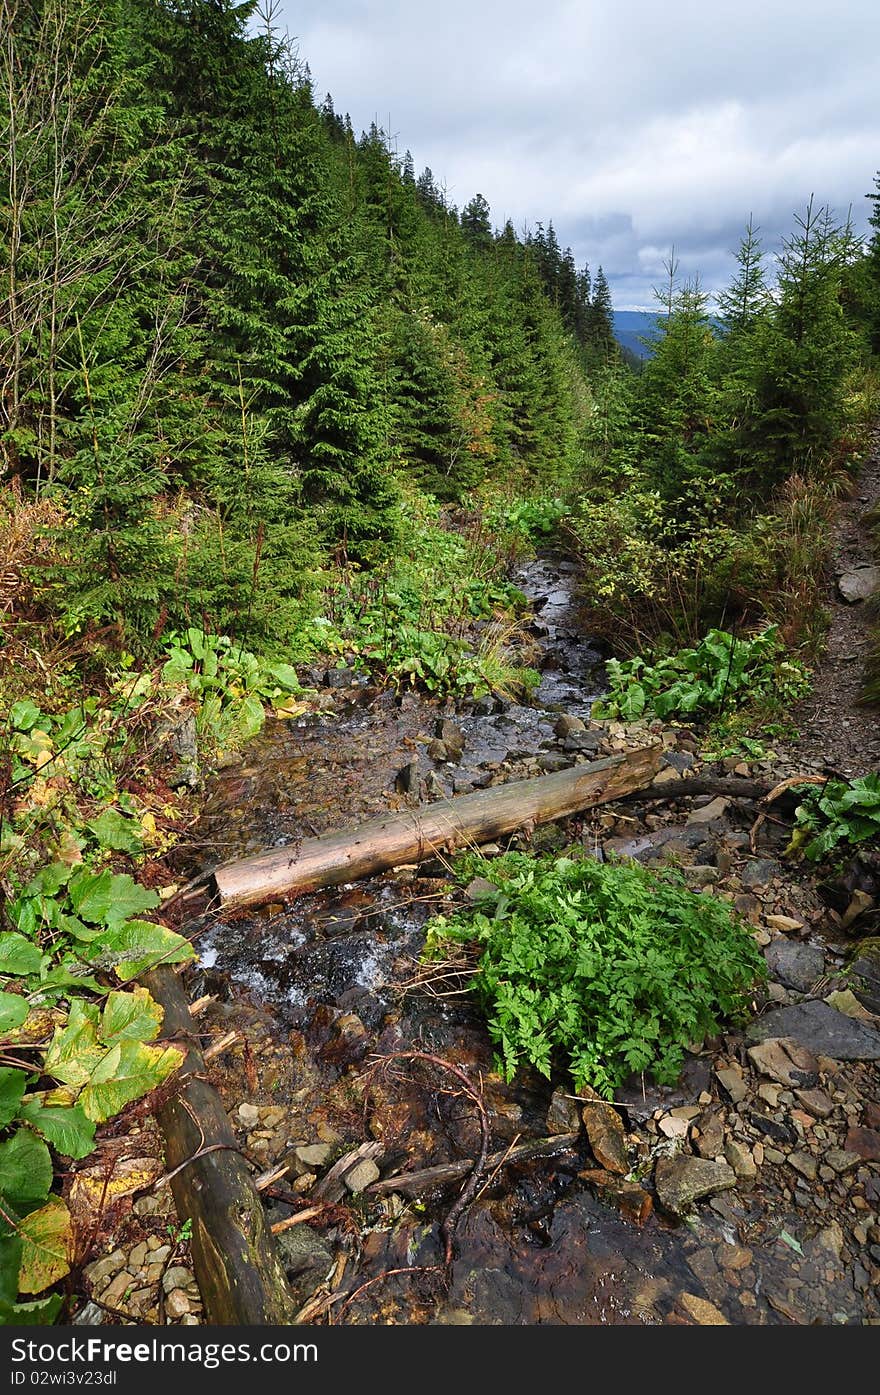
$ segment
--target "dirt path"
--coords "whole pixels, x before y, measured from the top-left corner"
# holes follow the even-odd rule
[[[869,642],[870,618],[865,602],[846,603],[837,590],[837,576],[853,567],[876,561],[872,539],[864,518],[880,501],[880,431],[874,437],[872,449],[849,496],[840,503],[834,526],[832,560],[825,599],[831,617],[826,650],[817,672],[812,693],[791,714],[801,736],[790,748],[791,757],[803,767],[812,767],[854,777],[880,765],[880,715],[876,708],[862,705],[860,700]]]

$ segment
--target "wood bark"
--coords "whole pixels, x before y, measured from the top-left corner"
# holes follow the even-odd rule
[[[291,1325],[295,1314],[295,1306],[261,1200],[237,1144],[218,1093],[205,1077],[205,1066],[181,984],[170,966],[159,966],[144,978],[149,991],[165,1012],[162,1036],[188,1048],[177,1078],[178,1090],[156,1113],[166,1141],[166,1160],[179,1219],[192,1221],[191,1246],[195,1273],[209,1323],[228,1326]]]
[[[597,804],[612,801],[647,785],[660,768],[663,747],[658,743],[549,775],[504,784],[419,808],[374,819],[353,829],[319,837],[222,866],[213,872],[213,888],[222,907],[236,907],[287,899],[322,887],[349,882],[404,864],[412,864],[492,840],[520,829],[574,814]]]

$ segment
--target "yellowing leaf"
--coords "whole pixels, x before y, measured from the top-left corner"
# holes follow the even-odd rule
[[[46,1205],[32,1212],[21,1221],[19,1227],[23,1245],[19,1284],[20,1292],[27,1294],[40,1293],[69,1272],[72,1252],[72,1237],[71,1218],[66,1204],[59,1198],[53,1197]]]
[[[308,704],[301,702],[296,702],[289,699],[283,703],[273,707],[272,712],[273,716],[280,719],[292,719],[297,717],[309,710]]]
[[[109,1046],[122,1038],[145,1042],[153,1040],[157,1035],[164,1016],[163,1008],[155,1002],[146,988],[137,987],[132,990],[111,992],[107,999],[102,1016],[101,1037]]]
[[[121,1111],[126,1104],[147,1094],[163,1082],[183,1061],[185,1052],[175,1047],[149,1047],[138,1041],[122,1040],[109,1051],[95,1068],[79,1100],[87,1116],[96,1122],[103,1122]]]
[[[62,1029],[57,1029],[45,1057],[44,1068],[46,1074],[53,1076],[67,1084],[76,1087],[84,1086],[106,1053],[106,1048],[98,1042],[98,1030],[100,1023],[100,1014],[97,1007],[78,999],[73,999],[67,1025]]]
[[[74,1176],[70,1192],[70,1205],[78,1224],[89,1226],[94,1225],[94,1216],[117,1201],[151,1186],[162,1173],[162,1165],[158,1159],[149,1157],[118,1160],[112,1164],[112,1172],[105,1163],[80,1171]]]

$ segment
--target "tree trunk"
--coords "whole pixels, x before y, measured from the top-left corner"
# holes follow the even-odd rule
[[[401,813],[383,816],[351,829],[264,853],[218,868],[213,873],[214,890],[223,907],[254,905],[356,880],[402,864],[418,863],[442,852],[447,854],[512,833],[519,828],[559,819],[603,802],[613,801],[648,784],[661,767],[662,747],[656,744],[549,775],[509,783]]]
[[[180,981],[169,966],[160,966],[144,977],[148,990],[165,1011],[162,1035],[189,1049],[177,1077],[178,1091],[156,1113],[166,1141],[166,1160],[169,1173],[180,1167],[170,1182],[179,1218],[192,1220],[192,1251],[195,1273],[209,1323],[228,1326],[291,1325],[296,1309],[258,1191],[241,1155],[217,1090],[205,1079],[205,1065]]]

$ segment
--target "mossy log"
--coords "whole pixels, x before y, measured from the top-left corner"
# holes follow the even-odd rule
[[[177,1090],[156,1112],[165,1139],[167,1169],[179,1219],[192,1221],[191,1248],[195,1272],[208,1321],[215,1326],[291,1325],[295,1314],[295,1306],[261,1200],[238,1146],[217,1090],[209,1083],[182,985],[170,966],[160,966],[145,977],[146,986],[164,1010],[162,1037],[186,1048],[186,1057],[176,1077]]]
[[[356,827],[257,855],[215,869],[212,875],[214,893],[223,907],[237,907],[287,899],[324,887],[349,882],[405,864],[416,864],[440,853],[447,855],[538,824],[566,817],[598,804],[616,800],[649,784],[660,768],[663,747],[658,743],[533,779],[515,781],[411,810],[377,818]]]

